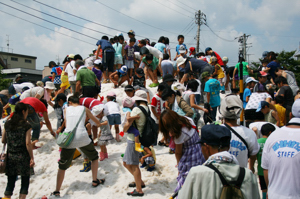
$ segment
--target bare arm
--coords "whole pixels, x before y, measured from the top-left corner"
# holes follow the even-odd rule
[[[101,46],[102,45],[98,45],[98,47],[96,53],[96,58],[97,60],[100,52]]]
[[[211,102],[210,101],[210,93],[208,91],[206,95],[207,97],[207,103]]]
[[[254,173],[255,173],[254,164],[256,159],[256,155],[254,155],[250,156],[249,160],[250,158],[249,169]]]
[[[247,96],[245,101],[248,102],[250,97],[251,96]]]
[[[155,116],[158,120],[160,115],[156,112],[155,107],[151,106],[151,109],[154,116]]]
[[[6,133],[5,129],[3,129],[2,136],[2,143],[5,144],[7,143],[6,137]]]
[[[183,84],[184,84],[184,82],[188,80],[187,75],[188,74],[184,74],[182,78],[180,83]]]
[[[235,80],[235,76],[237,69],[236,67],[233,72],[233,80]]]
[[[272,113],[273,118],[275,118],[277,122],[276,123],[276,124],[279,128],[280,124],[280,120],[278,116],[278,113],[274,111]]]
[[[264,171],[264,176],[265,182],[268,188],[268,182],[269,184],[268,177],[268,170],[265,170],[264,168],[263,173]]]
[[[193,94],[191,95],[190,96],[190,104],[192,108],[204,111],[204,112],[208,113],[208,110],[199,106],[195,104],[195,95]]]
[[[52,77],[51,81],[53,82],[55,78],[55,73],[52,73]]]
[[[51,134],[51,135],[55,137],[55,133],[52,128],[51,124],[49,120],[48,113],[47,112],[43,112],[43,116],[47,127]]]
[[[81,81],[77,80],[76,85],[76,92],[79,92],[80,90]]]
[[[100,86],[100,82],[96,77],[95,81],[98,86]]]
[[[144,147],[144,151],[147,153],[144,157],[143,155],[141,159],[143,160],[148,157],[152,157],[153,155],[151,151],[148,147]]]
[[[30,167],[33,167],[35,165],[33,153],[33,149],[32,148],[33,146],[31,142],[31,129],[32,131],[31,127],[26,133],[26,147],[28,152],[30,156]]]
[[[87,117],[89,118],[96,123],[97,127],[100,127],[101,125],[100,121],[94,116],[92,115],[91,111],[87,108],[85,107]]]

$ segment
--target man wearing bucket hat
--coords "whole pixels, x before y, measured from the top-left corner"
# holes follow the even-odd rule
[[[247,167],[248,159],[250,156],[250,162],[255,161],[257,154],[260,148],[258,144],[255,132],[241,125],[237,125],[237,119],[239,118],[243,108],[243,103],[237,95],[229,94],[222,100],[219,112],[223,116],[224,120],[224,124],[231,132],[231,139],[229,152],[236,157],[241,167]],[[252,170],[254,168],[249,168]]]
[[[264,146],[263,150],[261,167],[264,169],[264,176],[268,190],[268,195],[269,199],[282,198],[288,198],[295,199],[300,197],[299,182],[300,175],[299,171],[300,163],[299,149],[300,137],[300,98],[293,103],[292,109],[292,117],[287,125],[274,131],[268,138]]]
[[[221,178],[228,182],[238,181],[238,177],[240,176],[242,169],[245,173],[238,187],[245,198],[260,198],[258,188],[256,177],[249,169],[241,168],[235,156],[227,152],[230,146],[231,134],[227,128],[219,125],[212,124],[203,126],[201,130],[201,139],[199,143],[201,143],[201,150],[206,160],[206,162],[202,165],[191,168],[183,185],[178,195],[178,199],[189,199],[218,198],[222,195],[222,191],[224,191],[223,182]]]

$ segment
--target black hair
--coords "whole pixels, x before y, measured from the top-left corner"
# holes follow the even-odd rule
[[[195,79],[191,79],[193,80],[188,81],[187,86],[187,90],[189,90],[189,88],[192,92],[196,92],[198,88],[199,84]]]
[[[156,43],[157,42],[151,42],[150,46],[154,47]]]
[[[110,38],[109,42],[112,44],[114,44],[115,43],[114,38]]]
[[[136,39],[134,38],[130,38],[130,42],[136,42]]]
[[[30,89],[28,86],[26,86],[22,88],[22,92],[23,92]]]
[[[298,95],[300,92],[300,90],[298,90],[297,93]]]
[[[188,73],[188,78],[192,76],[196,79],[198,79],[198,77],[197,73],[195,73],[191,71]]]
[[[83,60],[83,59],[80,54],[77,54],[74,56],[74,60]]]
[[[275,79],[275,84],[277,85],[281,83],[286,84],[287,84],[287,79],[284,77],[280,76]]]
[[[114,101],[115,102],[116,101],[116,97],[112,96],[107,96],[107,97],[110,101]]]
[[[123,35],[119,35],[121,36],[118,36],[118,41],[123,40],[124,40],[124,39]]]
[[[63,63],[64,65],[67,61],[68,63],[68,55],[64,58]]]
[[[108,36],[102,36],[101,40],[102,39],[109,41],[107,40],[109,40]]]
[[[79,104],[79,94],[77,91],[72,97],[71,95],[68,99],[68,102],[73,102],[71,103]]]
[[[140,40],[139,44],[140,43],[145,46],[146,45],[146,41],[147,40],[144,39]]]
[[[163,54],[163,60],[168,60],[170,56],[167,54]]]
[[[268,136],[270,132],[272,132],[276,130],[275,126],[269,123],[264,124],[261,128],[261,131],[262,135]]]
[[[278,72],[280,70],[286,70],[282,67],[277,67],[275,70],[275,72]]]
[[[56,66],[56,63],[54,61],[50,61],[48,66],[50,67],[55,66]]]
[[[180,40],[178,39],[183,38],[184,40],[184,36],[182,35],[178,35],[177,40]]]
[[[268,52],[267,57],[270,57],[270,61],[272,61],[277,59],[278,54],[277,53],[275,53],[273,51]],[[271,57],[270,57],[271,56]]]
[[[284,102],[284,97],[280,95],[277,95],[275,98],[276,103],[281,104],[285,103]]]
[[[152,62],[153,58],[153,55],[151,54],[147,54],[145,59],[147,60],[145,61],[150,61],[151,60]]]
[[[48,104],[46,100],[41,98],[40,101],[45,105],[46,109],[48,108]]]
[[[239,93],[239,89],[237,88],[231,88],[231,93],[234,94],[238,94]]]
[[[203,56],[205,56],[205,53],[203,52],[199,52],[198,55],[198,57]]]
[[[124,89],[126,91],[134,91],[134,87],[131,85],[126,85]]]
[[[116,36],[113,38],[115,43],[119,42],[119,38],[120,37]]]
[[[169,39],[170,38],[166,37],[165,38],[164,44],[169,44]]]
[[[6,131],[11,130],[15,130],[19,126],[18,124],[26,123],[26,120],[24,118],[23,111],[24,111],[28,110],[29,106],[28,105],[21,102],[20,102],[16,104],[14,113],[12,117],[5,123],[5,129]]]
[[[157,91],[163,91],[169,86],[165,83],[163,82],[159,84],[158,87]]]
[[[159,42],[164,43],[165,39],[165,37],[163,36],[161,36],[158,41]]]
[[[166,87],[163,91],[161,98],[165,101],[167,100],[167,98],[172,96],[172,95],[176,96],[178,94],[169,87]]]
[[[268,60],[265,58],[261,60],[261,63],[268,63]]]

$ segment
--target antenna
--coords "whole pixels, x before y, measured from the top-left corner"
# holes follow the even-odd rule
[[[9,35],[5,35],[7,36],[7,41],[6,39],[7,43],[7,52],[9,52]]]

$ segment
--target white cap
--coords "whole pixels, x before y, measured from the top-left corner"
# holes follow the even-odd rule
[[[98,65],[102,63],[101,59],[96,59],[94,62],[95,65]]]
[[[187,58],[183,58],[181,55],[178,59],[177,57],[176,63],[177,61],[177,66],[179,66],[185,63],[186,59]]]
[[[298,99],[295,101],[294,102],[292,106],[292,113],[294,117],[299,118],[300,118],[300,99]]]

